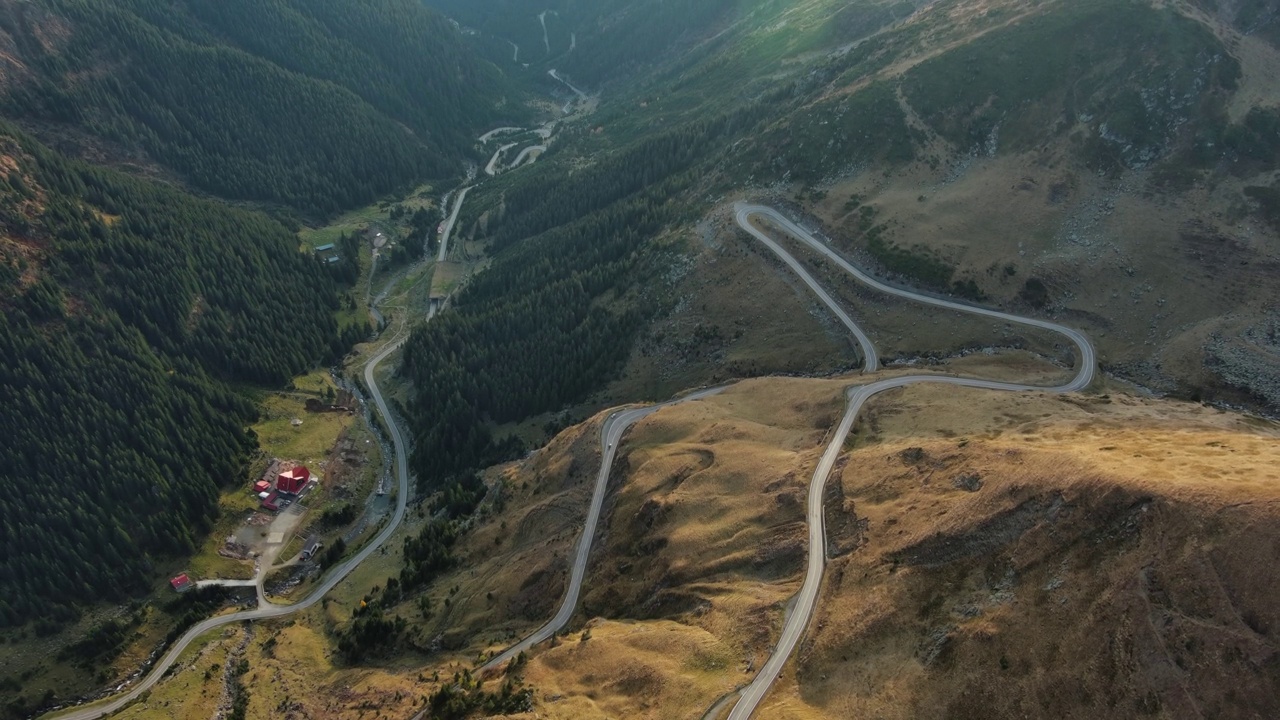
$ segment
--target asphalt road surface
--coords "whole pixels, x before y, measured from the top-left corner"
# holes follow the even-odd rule
[[[404,339],[399,339],[386,347],[366,365],[364,376],[374,402],[391,434],[396,458],[399,485],[395,510],[389,522],[378,535],[359,552],[326,575],[323,581],[307,598],[293,605],[266,605],[254,610],[239,612],[208,619],[192,627],[175,642],[144,678],[126,693],[106,703],[74,709],[50,716],[62,720],[92,720],[110,715],[154,686],[182,653],[200,636],[214,629],[237,622],[283,617],[306,609],[316,604],[334,587],[367,558],[380,549],[401,523],[406,511],[409,486],[405,442],[383,398],[374,376],[374,370],[382,361],[403,344]]]
[[[478,137],[478,142],[484,143],[496,136],[502,134],[506,134],[523,131],[525,128],[505,126],[496,128],[485,133]]]
[[[496,175],[500,158],[506,151],[516,146],[518,143],[510,143],[499,147],[494,153],[484,170],[487,175],[492,176]]]
[[[735,207],[735,219],[741,227],[763,242],[769,239],[749,222],[752,215],[767,219],[786,232],[829,259],[860,282],[878,291],[926,304],[993,318],[1007,322],[1045,329],[1065,336],[1075,344],[1079,353],[1079,376],[1062,392],[1080,390],[1090,385],[1097,362],[1095,349],[1087,338],[1077,330],[1049,321],[1019,316],[992,309],[924,294],[885,283],[869,275],[851,264],[827,245],[774,209],[767,206],[737,203]],[[870,342],[861,331],[855,331],[861,345],[865,341],[869,347]],[[782,250],[774,243],[770,246],[776,252]]]
[[[863,370],[868,373],[877,370],[879,366],[878,355],[873,343],[867,335],[832,297],[802,265],[799,261],[774,240],[748,222],[749,214],[763,210],[773,211],[763,206],[747,206],[739,204],[734,207],[737,212],[736,219],[739,225],[772,251],[808,286],[851,333],[854,337],[863,357]]]
[[[440,244],[436,262],[444,262],[448,251],[448,243],[455,224],[467,193],[475,186],[468,186],[463,188],[459,191],[458,196],[455,200],[453,208],[445,224],[440,240]]]
[[[1060,386],[1048,387],[937,375],[901,376],[849,388],[847,409],[812,477],[808,493],[807,520],[809,531],[809,550],[805,579],[771,655],[750,684],[743,688],[729,716],[730,720],[746,720],[753,715],[803,635],[815,609],[825,564],[825,535],[823,501],[825,484],[857,416],[866,400],[881,392],[918,383],[937,383],[1004,391],[1036,391],[1062,393],[1083,390],[1093,381],[1096,365],[1096,353],[1088,339],[1076,330],[1046,321],[1024,317],[921,294],[880,282],[853,266],[803,228],[770,207],[738,203],[735,207],[735,219],[741,227],[782,257],[815,291],[819,291],[790,255],[750,223],[753,216],[762,217],[831,260],[859,281],[877,290],[926,304],[995,318],[1010,322],[1046,329],[1064,335],[1078,347],[1077,374],[1070,382]],[[858,330],[853,330],[861,345],[866,336]],[[865,352],[870,367],[874,349]],[[819,292],[825,303],[830,296]]]
[[[655,405],[618,411],[608,417],[601,429],[601,462],[589,510],[571,567],[570,581],[557,614],[547,623],[530,635],[489,661],[483,669],[497,668],[520,653],[549,638],[566,624],[575,611],[606,491],[611,468],[623,433],[634,423],[664,407],[705,398],[721,392],[724,386],[700,390],[676,399]]]
[[[519,167],[523,164],[526,158],[536,151],[540,153],[544,152],[548,149],[548,145],[533,145],[525,148],[520,152],[511,164],[509,168],[513,169]]]

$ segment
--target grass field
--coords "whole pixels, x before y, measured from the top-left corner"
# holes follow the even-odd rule
[[[342,235],[360,232],[374,225],[390,229],[395,224],[391,220],[391,209],[396,205],[402,205],[411,213],[417,209],[435,207],[436,200],[432,196],[436,189],[430,185],[422,185],[406,197],[396,202],[383,201],[345,214],[328,225],[318,228],[304,228],[299,231],[299,237],[303,247],[309,249],[337,242]],[[360,278],[351,294],[356,308],[338,310],[337,319],[340,327],[369,321],[368,299],[366,293],[372,265],[372,257],[367,244],[362,243],[360,255],[356,260],[360,266]]]
[[[263,452],[266,456],[298,461],[309,466],[316,466],[325,458],[341,432],[351,426],[354,419],[345,413],[308,413],[305,408],[305,396],[321,397],[327,389],[337,391],[326,370],[318,370],[294,380],[294,385],[300,392],[276,392],[266,396],[261,405],[261,419],[251,427],[257,435]],[[303,422],[297,426],[291,424],[295,418]],[[307,387],[306,394],[300,391]]]
[[[220,517],[192,557],[164,563],[158,570],[153,593],[136,601],[143,606],[170,598],[169,577],[184,570],[197,579],[249,579],[253,572],[252,562],[228,559],[218,554],[225,540],[258,505],[248,490],[248,482],[264,469],[270,457],[297,460],[318,470],[338,436],[346,429],[369,459],[364,470],[351,480],[349,491],[355,497],[365,497],[376,477],[379,452],[376,445],[362,445],[369,436],[356,419],[340,413],[307,414],[304,402],[309,397],[324,398],[334,386],[326,370],[319,369],[293,379],[288,390],[272,391],[242,388],[261,405],[261,419],[252,427],[259,439],[261,452],[251,465],[250,474],[225,490],[219,500]],[[16,634],[0,647],[0,676],[21,680],[23,695],[40,695],[46,687],[54,689],[60,697],[69,697],[117,682],[134,671],[155,649],[170,629],[173,619],[152,607],[145,609],[143,622],[133,630],[117,658],[108,666],[87,672],[55,659],[59,649],[83,636],[92,627],[105,619],[129,617],[128,606],[92,608],[80,622],[51,637],[38,638],[26,633]],[[183,670],[159,685],[150,704],[126,711],[121,717],[206,717],[213,713],[215,684],[220,691],[221,675],[206,683],[202,674]],[[336,241],[340,233],[358,231],[370,223],[388,220],[390,203],[349,213],[328,227],[299,231],[300,241],[308,248]],[[357,309],[338,312],[339,324],[368,321],[364,292],[369,268],[369,253],[361,253],[362,277],[352,295]],[[411,210],[434,204],[426,185],[401,202]],[[316,514],[337,500],[318,487],[309,500]],[[195,644],[203,652],[226,655],[226,641],[218,640],[208,644]],[[380,578],[367,583],[381,582],[395,570],[387,568]],[[221,661],[203,659],[201,668]],[[291,425],[293,417],[303,420],[301,427]]]
[[[1063,397],[918,386],[872,402],[850,455],[836,466],[838,493],[828,501],[828,530],[836,549],[814,634],[763,709],[769,716],[808,720],[905,705],[931,716],[932,683],[981,683],[945,663],[926,665],[920,658],[931,632],[949,622],[959,653],[994,663],[987,646],[1002,648],[1015,669],[1041,650],[1024,629],[1047,607],[1037,600],[1058,576],[1081,587],[1064,598],[1107,597],[1084,558],[1033,562],[1013,588],[1023,604],[1001,605],[1003,570],[965,569],[961,576],[909,564],[938,537],[978,543],[984,528],[1029,499],[1061,493],[1085,510],[1069,510],[1058,532],[1084,532],[1134,498],[1165,498],[1192,515],[1243,503],[1272,503],[1280,494],[1275,426],[1194,405],[1139,399],[1104,386],[1100,394]],[[761,665],[803,562],[803,503],[809,472],[843,406],[842,390],[852,378],[748,380],[713,398],[664,410],[633,427],[620,450],[620,483],[610,500],[578,616],[562,638],[535,649],[523,674],[536,689],[540,718],[695,717]],[[359,719],[372,706],[410,716],[435,683],[536,626],[554,611],[598,456],[597,419],[557,436],[550,446],[489,476],[504,487],[502,508],[489,508],[456,549],[460,566],[425,589],[436,612],[424,622],[413,598],[393,611],[410,619],[411,637],[441,638],[448,649],[429,658],[409,653],[348,668],[336,659],[328,632],[346,623],[365,592],[400,571],[400,541],[422,523],[413,512],[398,536],[302,619],[260,624],[248,650],[249,717],[267,717],[284,702],[304,716]],[[186,716],[210,711],[214,687],[202,675],[229,641],[217,641],[163,684],[132,717]],[[1012,354],[961,358],[942,370],[995,377],[1045,371],[1033,358]],[[978,621],[948,619],[951,608],[978,602]],[[1128,550],[1091,551],[1110,569]],[[952,479],[973,474],[982,480],[976,493],[953,484]],[[1046,545],[1038,540],[1011,557],[1034,558]],[[1102,629],[1112,616],[1072,610]],[[922,447],[919,465],[902,460],[905,449]],[[910,566],[893,574],[889,556]]]
[[[234,660],[233,651],[239,647],[247,630],[241,626],[233,626],[208,633],[206,641],[196,641],[180,659],[165,681],[154,688],[147,696],[118,713],[116,717],[131,720],[205,720],[214,715],[223,697],[223,669],[227,662]]]
[[[389,223],[391,207],[398,203],[383,201],[366,207],[346,213],[324,227],[318,228],[304,228],[298,233],[303,244],[312,248],[336,242],[342,234],[360,231],[373,223]],[[429,184],[418,188],[401,202],[412,210],[422,207],[431,207],[435,202],[428,196],[434,189]]]

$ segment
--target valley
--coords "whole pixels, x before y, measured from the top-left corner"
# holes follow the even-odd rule
[[[0,286],[3,422],[16,440],[5,454],[0,673],[5,718],[464,718],[1203,717],[1267,717],[1280,711],[1274,531],[1280,500],[1276,387],[1278,109],[1266,70],[1280,62],[1275,20],[1247,3],[1119,1],[662,0],[379,0],[357,9],[341,2],[181,3],[0,2]],[[314,497],[243,491],[278,462],[316,467]],[[177,87],[198,76],[209,88],[200,98]],[[34,492],[67,476],[66,496]]]

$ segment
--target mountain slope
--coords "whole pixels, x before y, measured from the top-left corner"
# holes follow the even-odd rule
[[[766,713],[783,718],[841,717],[869,712],[888,718],[943,716],[957,718],[1275,716],[1280,685],[1280,618],[1271,599],[1280,587],[1274,567],[1279,481],[1274,457],[1276,426],[1184,405],[1111,397],[1032,401],[915,389],[879,408],[875,443],[853,453],[840,476],[840,494],[827,507],[829,527],[846,527],[809,640]]]
[[[453,176],[473,130],[502,116],[497,106],[508,89],[497,70],[470,54],[448,22],[412,0],[382,0],[372,5],[284,0],[266,2],[45,0],[35,3],[5,2],[0,7],[6,70],[0,98],[5,116],[20,120],[42,136],[83,154],[162,166],[198,188],[231,199],[287,205],[307,213],[323,215],[359,205],[423,178]]]
[[[219,487],[240,479],[253,439],[245,429],[256,411],[230,384],[281,384],[294,374],[339,354],[366,330],[350,327],[341,338],[333,318],[336,286],[316,260],[298,251],[296,238],[287,228],[261,215],[191,198],[176,190],[66,160],[6,125],[0,127],[0,353],[0,423],[7,435],[0,453],[0,574],[5,590],[0,602],[0,624],[55,623],[75,616],[77,606],[105,600],[119,601],[151,586],[154,559],[189,552],[214,517]]]
[[[1193,704],[1236,718],[1275,715],[1280,622],[1271,599],[1280,581],[1273,562],[1280,488],[1275,425],[1193,404],[1109,394],[1061,397],[922,386],[874,400],[837,465],[825,502],[829,556],[825,588],[809,634],[760,713],[765,716],[810,720],[878,713],[886,717],[1182,717]],[[805,489],[833,420],[842,413],[844,387],[865,377],[825,379],[775,378],[742,381],[713,398],[663,409],[636,424],[622,440],[577,614],[563,636],[536,646],[516,673],[537,688],[537,715],[554,718],[699,716],[748,678],[768,655],[803,571]],[[598,465],[601,414],[558,435],[547,447],[490,475],[493,495],[452,549],[456,564],[423,590],[390,603],[384,613],[407,621],[394,640],[420,654],[425,677],[475,663],[478,654],[506,647],[555,613]],[[939,370],[984,375],[1025,372],[1027,358],[974,356]],[[412,671],[392,669],[384,682],[412,681]]]
[[[686,194],[691,210],[715,218],[715,200],[768,192],[824,226],[838,247],[903,282],[1010,308],[1069,317],[1098,340],[1106,370],[1153,389],[1276,411],[1280,390],[1269,379],[1280,362],[1274,338],[1280,204],[1274,173],[1280,166],[1276,77],[1280,51],[1268,38],[1266,17],[1243,6],[1143,2],[1041,2],[948,0],[897,10],[878,2],[811,0],[792,4],[746,3],[728,11],[731,19],[684,27],[692,39],[622,85],[607,86],[588,134],[554,149],[538,166],[503,180],[502,205],[480,192],[470,212],[492,211],[483,233],[498,240],[555,226],[562,205],[526,211],[519,202],[580,169],[645,161],[651,142],[670,140],[686,162],[656,172],[686,172],[701,195]],[[705,315],[698,309],[715,298],[697,297],[682,305],[691,328],[743,320]],[[530,7],[481,2],[473,10],[497,22],[499,6],[522,18]],[[643,18],[617,15],[618,28],[639,27]],[[728,119],[707,137],[689,132]]]

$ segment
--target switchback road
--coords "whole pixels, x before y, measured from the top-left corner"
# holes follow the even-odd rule
[[[765,218],[838,265],[856,279],[876,290],[930,305],[996,318],[1004,321],[1046,329],[1066,336],[1078,347],[1078,372],[1071,382],[1054,388],[939,375],[898,376],[849,389],[847,408],[814,473],[808,495],[809,552],[805,580],[784,623],[784,629],[773,652],[751,684],[741,690],[729,718],[744,720],[753,714],[794,649],[813,615],[825,565],[825,531],[822,501],[825,484],[857,416],[867,399],[885,390],[928,382],[1005,391],[1027,391],[1070,392],[1085,389],[1092,381],[1097,358],[1093,347],[1081,333],[1065,326],[926,295],[883,283],[857,269],[811,234],[770,207],[738,203],[734,208],[737,224],[779,257],[819,298],[854,336],[863,357],[865,373],[879,369],[878,354],[869,337],[793,255],[750,222],[753,215]],[[483,669],[495,669],[562,629],[575,611],[617,447],[624,431],[638,420],[667,405],[708,397],[724,388],[712,388],[660,405],[619,411],[609,416],[601,429],[601,462],[590,507],[571,567],[570,582],[557,614],[545,625],[488,662]]]
[[[498,171],[498,163],[502,155],[508,150],[516,146],[518,143],[510,143],[501,146],[495,151],[485,168],[484,171],[488,176],[495,176]]]
[[[764,218],[832,261],[860,282],[876,290],[930,305],[976,314],[1056,332],[1070,339],[1078,349],[1076,377],[1064,385],[1048,387],[937,375],[900,376],[849,388],[847,409],[813,474],[808,491],[807,518],[809,533],[808,561],[804,581],[771,655],[750,684],[744,688],[729,715],[729,720],[746,720],[754,714],[806,630],[815,609],[826,560],[823,503],[825,485],[857,416],[866,401],[880,392],[919,383],[937,383],[1004,391],[1036,391],[1062,393],[1083,390],[1093,381],[1096,365],[1096,354],[1093,346],[1081,332],[1055,323],[1011,314],[921,294],[881,282],[853,266],[810,233],[775,210],[765,206],[740,203],[735,206],[735,218],[738,225],[783,258],[830,307],[829,296],[820,291],[789,254],[751,222],[752,217]],[[874,367],[874,350],[863,347],[868,367]],[[851,329],[861,345],[866,337],[856,326]],[[836,313],[847,326],[851,323],[842,313]]]
[[[1052,322],[1015,315],[992,309],[924,294],[912,290],[891,285],[878,280],[851,264],[826,244],[773,208],[761,205],[737,203],[735,207],[735,218],[740,227],[778,252],[776,244],[750,223],[750,216],[759,216],[767,219],[786,232],[829,259],[864,285],[884,293],[926,304],[988,317],[1012,323],[1044,329],[1068,337],[1077,348],[1080,373],[1087,372],[1087,376],[1080,376],[1062,392],[1080,390],[1090,385],[1097,362],[1095,349],[1087,338],[1077,330]],[[858,330],[859,344],[863,343],[866,336]]]
[[[501,127],[495,128],[479,136],[477,140],[480,143],[484,143],[496,136],[502,134],[507,134],[524,131],[525,128],[505,126]]]
[[[509,167],[512,169],[519,167],[524,163],[525,159],[535,152],[542,153],[548,149],[548,145],[532,145],[521,150]]]

